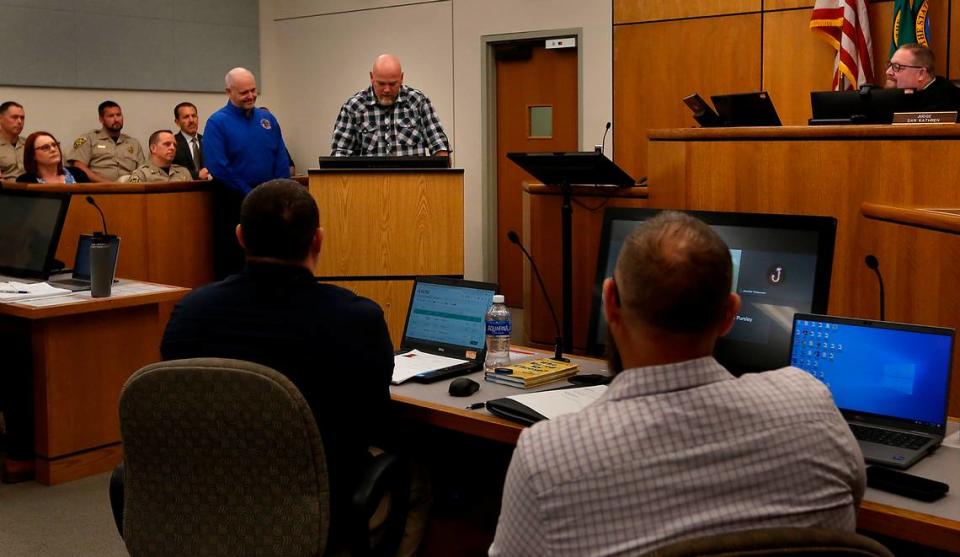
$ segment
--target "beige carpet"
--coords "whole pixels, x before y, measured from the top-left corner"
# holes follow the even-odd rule
[[[5,557],[73,556],[78,557],[126,557],[127,553],[114,525],[108,497],[109,473],[51,487],[34,482],[27,482],[11,485],[0,484],[0,553]]]

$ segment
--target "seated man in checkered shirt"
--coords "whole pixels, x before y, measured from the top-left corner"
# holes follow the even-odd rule
[[[854,531],[856,510],[864,491],[864,462],[860,449],[825,386],[808,373],[792,367],[734,377],[711,356],[717,339],[730,330],[740,308],[740,297],[731,290],[732,264],[728,248],[714,230],[692,216],[667,211],[643,224],[625,240],[614,274],[603,286],[603,305],[611,337],[610,369],[617,374],[607,390],[596,402],[581,412],[538,423],[520,435],[507,475],[492,556],[638,555],[683,539],[763,527],[819,527]]]
[[[429,99],[422,91],[403,85],[403,74],[399,60],[395,56],[384,54],[377,58],[370,74],[371,86],[358,92],[344,103],[337,118],[333,133],[331,155],[336,156],[448,156],[450,149],[448,139]]]

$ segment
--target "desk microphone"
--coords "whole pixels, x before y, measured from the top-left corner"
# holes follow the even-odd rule
[[[96,208],[100,215],[101,216],[103,231],[102,233],[103,237],[108,237],[107,227],[104,213],[101,208],[97,204],[92,196],[86,196],[86,202]]]
[[[884,285],[881,274],[879,270],[879,260],[872,254],[868,254],[865,258],[865,265],[869,268],[876,274],[879,283],[880,301],[880,320],[885,321],[885,296]]]
[[[563,362],[569,362],[569,359],[563,357],[563,342],[559,322],[544,283],[541,275],[534,260],[521,242],[517,233],[512,230],[508,230],[507,237],[512,243],[517,245],[530,263],[538,282],[551,314],[555,327],[555,354],[552,359]]]

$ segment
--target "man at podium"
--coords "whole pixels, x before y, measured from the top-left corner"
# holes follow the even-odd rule
[[[447,156],[450,150],[448,139],[429,99],[422,91],[403,85],[403,74],[399,60],[394,55],[384,54],[376,59],[370,75],[371,86],[358,92],[344,103],[337,118],[333,133],[331,155],[338,156]]]

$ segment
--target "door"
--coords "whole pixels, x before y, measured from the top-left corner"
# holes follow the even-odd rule
[[[507,238],[507,231],[514,230],[522,237],[522,182],[539,182],[506,158],[507,152],[549,152],[578,150],[578,74],[577,47],[546,49],[544,38],[527,41],[495,45],[497,93],[497,243],[498,283],[509,307],[523,307],[523,254]],[[550,289],[559,292],[561,284],[553,284],[545,277]]]

